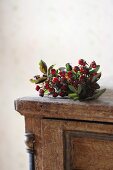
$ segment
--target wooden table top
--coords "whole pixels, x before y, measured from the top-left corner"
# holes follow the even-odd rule
[[[46,96],[47,97],[30,96],[19,98],[16,100],[15,101],[15,110],[25,116],[33,116],[41,118],[48,118],[63,119],[82,120],[92,121],[107,122],[113,122],[113,90],[107,89],[105,93],[102,96],[95,100],[86,101],[82,102],[78,101],[74,101],[71,99],[63,98],[59,97],[55,98]]]

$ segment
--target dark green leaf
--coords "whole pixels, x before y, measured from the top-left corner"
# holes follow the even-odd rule
[[[40,78],[40,75],[35,75],[34,78],[36,79]]]
[[[92,96],[85,99],[86,100],[91,100],[96,99],[102,95],[106,90],[105,88],[100,90],[99,90]]]
[[[78,94],[80,94],[82,90],[83,89],[81,84],[79,84],[78,87]]]
[[[71,71],[72,69],[72,67],[69,62],[68,64],[67,62],[66,67],[66,71]]]
[[[98,81],[101,76],[101,73],[97,73],[97,75],[93,76],[92,80],[91,81],[92,83]]]
[[[100,65],[97,65],[95,71],[96,72],[98,72],[99,68],[100,70]]]
[[[73,69],[72,72],[75,76],[77,73],[77,71],[76,73]]]
[[[68,85],[68,86],[71,91],[76,93],[77,92],[74,86],[70,85]]]
[[[98,90],[94,96],[96,98],[97,98],[103,94],[106,90],[106,88],[100,90]]]
[[[37,82],[37,85],[39,83],[43,83],[47,78],[48,77],[40,77]]]
[[[101,86],[97,83],[94,83],[93,87],[95,88],[93,89],[99,89],[100,87]]]
[[[97,65],[95,69],[91,70],[90,69],[90,73],[97,73],[100,68],[100,65]]]

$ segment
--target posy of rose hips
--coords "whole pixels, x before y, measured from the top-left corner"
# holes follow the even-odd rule
[[[67,96],[70,98],[73,98],[74,100],[79,99],[77,100],[93,99],[95,98],[95,94],[99,94],[97,96],[99,97],[105,90],[106,89],[98,90],[100,87],[98,83],[97,82],[100,78],[101,77],[101,73],[98,73],[98,71],[100,67],[100,65],[97,65],[95,61],[92,61],[90,65],[88,65],[84,59],[80,59],[78,62],[78,67],[77,65],[73,66],[68,63],[64,66],[66,67],[60,67],[60,69],[54,69],[54,65],[52,65],[49,67],[48,68],[45,62],[41,60],[39,64],[40,68],[40,72],[41,71],[43,75],[41,77],[40,75],[36,76],[35,75],[33,79],[30,79],[31,82],[36,84],[35,90],[39,91],[39,96],[44,96],[44,94],[52,95],[53,97],[57,97],[58,95],[62,97]]]

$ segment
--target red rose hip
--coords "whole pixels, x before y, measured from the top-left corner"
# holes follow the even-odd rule
[[[46,88],[44,89],[48,89],[49,87],[49,83],[46,83],[44,87]]]
[[[56,70],[55,69],[51,69],[51,74],[54,75],[56,74]]]
[[[60,80],[56,77],[55,76],[52,80],[53,83],[58,83],[59,81]]]
[[[96,68],[96,66],[97,66],[95,61],[93,61],[90,65],[91,68]]]
[[[79,65],[85,66],[86,65],[86,61],[82,59],[81,58],[78,62]]]
[[[69,71],[67,74],[70,79],[73,75],[72,72],[73,71]]]
[[[65,91],[67,90],[67,85],[63,85],[62,87],[61,85],[61,89]]]
[[[50,87],[49,90],[49,92],[54,92],[56,90],[52,87]]]
[[[58,95],[57,91],[56,93],[55,91],[53,94],[53,97],[57,97]]]
[[[74,66],[74,71],[77,72],[80,70],[78,66]]]
[[[61,77],[60,81],[63,83],[66,83],[67,81],[66,77]]]
[[[59,94],[62,98],[63,97],[65,96],[65,93],[61,91]]]
[[[39,91],[39,96],[43,97],[44,95],[44,91],[45,90],[41,89]]]
[[[38,84],[36,87],[37,92],[38,90],[39,92],[40,87]]]
[[[85,80],[85,76],[83,75],[80,76],[80,81],[81,81]]]
[[[65,77],[65,73],[67,72],[64,71],[60,71],[59,73],[61,77]]]

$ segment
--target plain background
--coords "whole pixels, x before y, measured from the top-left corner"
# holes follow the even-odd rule
[[[23,96],[34,94],[36,94],[34,87],[29,81],[34,75],[39,73],[38,66],[39,59],[43,59],[48,65],[55,64],[62,67],[65,63],[69,62],[76,65],[79,58],[83,58],[89,62],[94,60],[101,65],[102,76],[100,82],[101,85],[108,88],[112,88],[113,84],[113,0],[0,0],[0,170],[28,170],[28,161],[24,141],[24,118],[14,110],[14,99]]]

